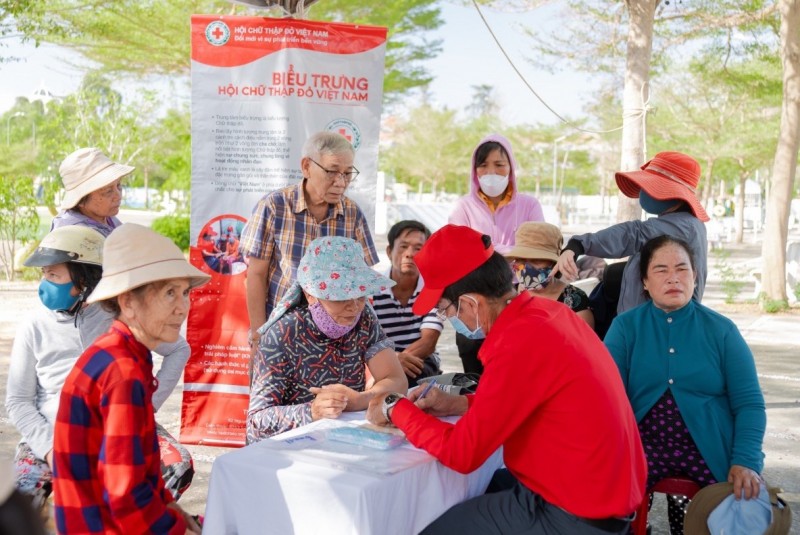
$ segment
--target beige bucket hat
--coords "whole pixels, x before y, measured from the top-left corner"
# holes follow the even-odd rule
[[[126,223],[115,229],[105,241],[103,251],[103,274],[100,281],[88,299],[88,303],[106,300],[149,283],[176,278],[189,278],[191,288],[207,283],[212,277],[188,263],[180,249],[168,238],[157,233],[146,227],[131,223]]]
[[[508,258],[514,258],[534,260],[543,259],[558,262],[563,242],[563,236],[558,226],[543,222],[525,222],[518,227],[515,233],[515,245],[504,256]]]
[[[65,188],[64,197],[60,206],[61,210],[67,210],[75,207],[83,197],[106,186],[123,177],[128,175],[134,171],[135,167],[119,164],[111,160],[97,148],[81,148],[68,155],[63,161],[59,169]]]

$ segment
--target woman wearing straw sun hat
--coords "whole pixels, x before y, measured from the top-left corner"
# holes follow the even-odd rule
[[[643,209],[647,212],[659,216],[642,221],[626,221],[597,232],[574,236],[569,240],[550,276],[561,273],[567,281],[576,280],[578,269],[574,259],[583,254],[606,258],[619,258],[630,257],[624,269],[616,312],[621,313],[646,301],[639,273],[639,249],[649,240],[658,236],[666,235],[681,239],[688,243],[695,258],[697,279],[693,298],[699,302],[703,296],[707,273],[707,244],[705,222],[710,219],[697,198],[697,189],[701,173],[700,165],[690,156],[677,152],[661,152],[642,166],[641,170],[616,173],[615,178],[618,186],[624,195],[633,198],[638,198]]]
[[[314,239],[298,265],[296,282],[276,306],[269,319],[258,331],[261,336],[254,360],[249,409],[247,415],[247,442],[251,443],[322,418],[338,418],[342,412],[364,410],[373,397],[390,391],[406,392],[408,384],[394,350],[394,344],[384,333],[371,306],[367,306],[366,298],[393,286],[395,282],[367,266],[361,244],[349,238],[331,236]],[[366,389],[366,367],[374,378],[374,384]]]
[[[100,233],[89,227],[73,225],[56,229],[47,234],[33,253],[24,262],[27,267],[39,267],[43,273],[39,288],[40,305],[21,323],[15,336],[11,353],[5,404],[9,416],[22,437],[15,454],[17,487],[24,493],[33,496],[34,504],[41,506],[51,491],[51,476],[53,432],[61,388],[76,360],[97,337],[107,331],[115,317],[97,303],[87,304],[87,299],[101,279],[104,238]],[[179,443],[159,424],[158,435],[162,451],[174,454],[164,459],[162,473],[167,488],[177,500],[191,482],[194,472],[189,451]],[[168,398],[179,381],[190,354],[189,344],[181,336],[176,342],[160,344],[155,351],[164,358],[157,374],[158,387],[153,396],[154,409],[158,410]]]
[[[123,533],[200,533],[200,528],[173,500],[162,480],[152,396],[158,384],[153,374],[152,350],[162,343],[175,343],[188,312],[188,295],[190,290],[209,281],[210,277],[189,264],[178,247],[170,240],[145,227],[124,223],[106,239],[103,250],[104,274],[89,298],[88,303],[99,302],[116,317],[108,332],[98,338],[78,359],[64,383],[56,418],[53,454],[54,474],[55,515],[58,532],[112,531]]]
[[[122,224],[117,217],[122,199],[121,188],[121,180],[134,171],[134,167],[116,163],[110,159],[97,148],[81,148],[68,155],[63,161],[59,169],[64,185],[64,195],[60,206],[61,212],[53,220],[51,229],[71,225],[89,226],[107,237],[114,228]]]
[[[584,291],[563,281],[559,278],[551,278],[550,273],[558,260],[563,242],[563,237],[558,227],[549,223],[529,221],[519,226],[515,234],[515,245],[503,255],[508,259],[517,278],[519,292],[525,290],[536,296],[558,301],[565,304],[590,326],[594,327],[594,317],[588,307],[588,297]]]

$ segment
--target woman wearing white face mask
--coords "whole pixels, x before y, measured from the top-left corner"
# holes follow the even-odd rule
[[[449,218],[449,224],[467,226],[479,232],[490,236],[496,251],[501,254],[506,254],[515,244],[515,230],[526,221],[544,221],[543,211],[539,202],[535,197],[518,192],[515,172],[516,164],[510,142],[503,135],[491,134],[480,141],[473,154],[471,168],[470,193],[461,198]],[[465,372],[482,373],[483,367],[476,357],[481,341],[471,341],[457,333],[456,341]]]

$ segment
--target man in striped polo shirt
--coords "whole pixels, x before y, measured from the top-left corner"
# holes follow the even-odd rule
[[[397,285],[373,296],[373,307],[383,330],[394,343],[398,358],[409,381],[409,387],[416,386],[418,379],[440,374],[440,359],[435,350],[437,342],[443,327],[442,321],[437,318],[434,309],[424,316],[417,316],[412,311],[412,307],[424,284],[413,259],[430,235],[430,231],[420,222],[412,220],[404,220],[393,225],[389,231],[387,253],[391,261],[391,267],[384,275],[395,281]]]

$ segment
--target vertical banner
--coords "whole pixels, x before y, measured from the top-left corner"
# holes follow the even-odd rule
[[[193,352],[185,369],[180,441],[225,446],[243,445],[246,412],[249,399],[247,331],[249,327],[245,293],[246,262],[238,252],[238,240],[254,206],[264,194],[302,180],[300,165],[303,142],[313,133],[324,130],[339,132],[351,140],[356,152],[354,165],[362,172],[346,194],[359,204],[374,229],[378,145],[386,39],[386,28],[286,19],[197,15],[192,17],[192,202],[191,214],[192,264],[212,275],[212,282],[192,292],[186,336]]]

